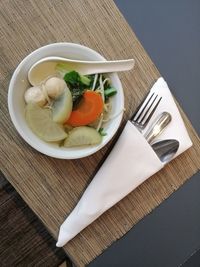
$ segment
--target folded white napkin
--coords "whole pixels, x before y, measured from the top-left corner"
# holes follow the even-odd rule
[[[165,166],[159,159],[143,136],[130,121],[128,121],[122,133],[110,154],[97,173],[72,212],[63,223],[60,228],[57,244],[58,247],[62,247],[82,230],[96,219],[103,213],[123,198],[148,178]],[[160,136],[159,139],[177,139],[180,143],[176,156],[188,149],[192,144],[179,112],[168,87],[163,78],[159,78],[152,88],[151,90],[163,97],[158,107],[149,124],[154,120],[157,115],[164,111],[169,112],[172,116],[172,120],[170,124]]]
[[[172,95],[169,89],[167,84],[163,78],[159,78],[156,83],[155,83],[151,89],[152,92],[154,92],[160,96],[162,96],[162,99],[159,105],[154,114],[149,122],[149,126],[155,118],[161,113],[165,111],[169,112],[172,116],[172,120],[165,130],[163,132],[158,138],[163,140],[166,139],[175,139],[179,141],[180,145],[178,150],[174,158],[181,154],[182,153],[187,149],[192,146],[192,143],[190,139],[188,134],[181,116],[176,105]]]

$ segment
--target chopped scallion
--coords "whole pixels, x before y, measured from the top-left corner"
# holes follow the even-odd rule
[[[108,97],[115,95],[117,92],[117,90],[113,87],[109,87],[111,88],[108,88],[105,90],[104,91],[105,96]]]

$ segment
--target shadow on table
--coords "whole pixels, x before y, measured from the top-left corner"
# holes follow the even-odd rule
[[[67,261],[68,265],[66,266],[71,266],[70,262],[65,253],[62,249],[56,247],[56,242],[48,232],[36,216],[25,203],[12,186],[7,181],[2,173],[0,171],[0,235],[1,239],[0,252],[0,257],[1,267],[6,266],[40,266],[51,267],[60,265],[63,261]]]

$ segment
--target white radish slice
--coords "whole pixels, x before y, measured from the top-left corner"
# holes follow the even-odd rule
[[[68,133],[68,137],[65,139],[64,146],[67,147],[81,146],[88,145],[93,145],[101,143],[102,139],[102,136],[93,128],[86,126],[79,126],[81,127],[76,127]]]
[[[68,120],[69,117],[71,113],[72,109],[72,96],[70,91],[68,87],[66,86],[63,93],[56,99],[55,99],[52,107],[53,121],[61,124]]]

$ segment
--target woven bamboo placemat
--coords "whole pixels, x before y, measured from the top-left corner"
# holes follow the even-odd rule
[[[78,160],[56,160],[40,154],[23,141],[14,128],[10,120],[7,105],[7,94],[9,81],[16,66],[27,54],[39,47],[54,42],[69,42],[80,43],[95,49],[108,59],[136,58],[136,66],[134,70],[120,75],[125,94],[125,103],[126,111],[118,135],[138,104],[153,84],[160,74],[119,11],[112,0],[70,0],[66,1],[60,0],[6,0],[0,2],[0,76],[1,98],[1,117],[2,121],[0,133],[1,143],[1,169],[6,177],[53,235],[56,239],[59,227],[66,215],[70,213],[88,184],[117,139],[117,135],[107,146],[93,156]],[[181,111],[194,145],[191,149],[181,155],[161,171],[149,179],[83,231],[63,248],[78,266],[83,266],[91,261],[117,239],[121,237],[142,218],[177,189],[200,168],[200,143],[198,137],[187,118]]]

